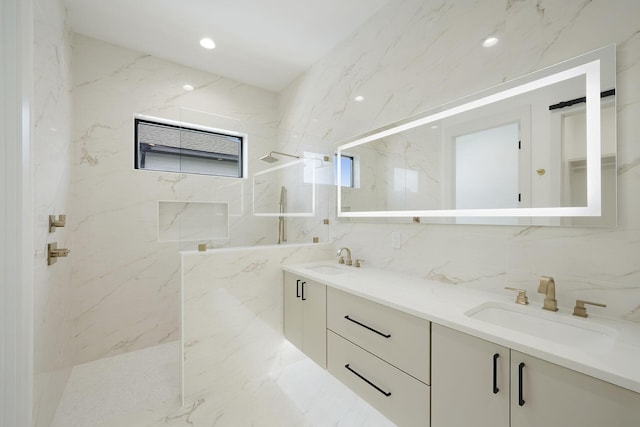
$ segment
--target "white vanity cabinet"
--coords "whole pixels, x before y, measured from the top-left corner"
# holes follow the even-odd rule
[[[472,426],[483,427],[509,427],[510,383],[510,349],[438,325],[432,323],[432,383],[432,427]]]
[[[328,333],[328,368],[329,372],[398,426],[407,427],[429,427],[429,387],[416,379],[362,348],[329,330]]]
[[[394,309],[330,287],[327,291],[327,328],[338,334],[426,384],[430,384],[430,322]]]
[[[319,365],[326,369],[326,287],[327,286],[285,271],[284,276],[284,337],[301,350]]]
[[[400,426],[428,426],[430,414],[430,322],[394,309],[330,287],[327,291],[328,365],[329,371],[393,422]]]
[[[432,330],[432,426],[437,427],[449,427],[466,425],[500,427],[564,427],[569,426],[592,427],[628,427],[640,425],[640,394],[513,350],[471,336],[433,323]]]
[[[640,394],[528,355],[511,350],[511,427],[533,427],[537,426],[554,427],[576,426],[585,427],[627,427],[640,426]],[[522,384],[522,393],[519,391]]]

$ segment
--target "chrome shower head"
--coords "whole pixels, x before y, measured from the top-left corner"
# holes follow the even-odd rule
[[[291,157],[293,158],[300,159],[300,156],[297,156],[281,152],[275,151],[271,151],[270,153],[259,158],[260,160],[265,161],[269,163],[273,163],[280,160],[273,156],[273,154],[277,154],[283,156]]]

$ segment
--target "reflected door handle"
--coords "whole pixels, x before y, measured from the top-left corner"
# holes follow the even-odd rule
[[[519,403],[518,401],[519,406],[524,406],[525,402],[524,398],[523,397],[523,372],[525,365],[522,361],[519,365],[519,380],[518,389]]]
[[[497,394],[499,392],[499,388],[497,386],[497,360],[501,356],[497,353],[493,355],[493,394]]]

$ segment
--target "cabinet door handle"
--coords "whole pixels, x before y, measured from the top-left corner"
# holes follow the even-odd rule
[[[519,399],[519,403],[518,401],[519,406],[524,406],[525,402],[523,398],[523,372],[525,365],[524,361],[519,364],[519,383],[518,387]]]
[[[388,339],[392,336],[389,334],[385,334],[373,328],[353,319],[348,316],[350,315],[345,315],[344,317],[345,319],[350,321],[373,332]]]
[[[496,352],[493,356],[493,394],[497,394],[499,391],[499,389],[497,385],[497,359],[501,356],[497,353]]]
[[[296,298],[299,298],[300,296],[299,291],[300,279],[299,279],[297,280],[296,281]]]
[[[304,301],[306,300],[304,292],[305,288],[305,286],[306,282],[302,281],[304,282],[301,282],[301,297],[302,301]]]
[[[345,367],[347,369],[361,379],[371,386],[384,395],[388,397],[391,396],[391,392],[387,392],[382,389],[366,378],[351,368],[349,364],[346,364]]]

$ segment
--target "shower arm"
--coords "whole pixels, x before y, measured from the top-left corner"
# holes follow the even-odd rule
[[[258,159],[269,163],[273,163],[279,160],[272,155],[276,154],[280,156],[284,156],[296,159],[302,159],[306,160],[319,161],[323,166],[326,162],[331,163],[330,156],[325,155],[321,158],[311,157],[307,157],[294,155],[278,151],[272,151]]]
[[[293,158],[300,159],[300,156],[298,156],[290,154],[277,151],[271,151],[269,154],[269,156],[276,154]]]

